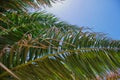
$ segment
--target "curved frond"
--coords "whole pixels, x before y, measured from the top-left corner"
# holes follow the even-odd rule
[[[104,78],[107,76],[108,72],[113,72],[117,74],[120,73],[116,70],[119,70],[120,66],[120,41],[114,40],[111,39],[106,37],[99,33],[95,33],[89,30],[84,30],[84,28],[79,28],[61,21],[53,15],[44,13],[45,12],[40,12],[42,13],[27,14],[25,15],[13,13],[5,15],[9,20],[10,22],[12,21],[11,25],[5,23],[1,25],[4,25],[5,30],[1,29],[0,38],[0,48],[1,46],[0,60],[5,66],[14,72],[17,76],[23,80],[30,79],[35,80],[40,79],[44,80],[48,79],[49,80],[53,79],[66,80],[80,80],[91,79],[95,79],[99,76],[100,78]],[[0,69],[0,73],[1,73],[0,77],[1,79],[5,79],[9,78],[13,79],[14,78],[7,73],[7,72],[2,69]],[[118,75],[113,78],[117,78],[120,76]]]
[[[4,12],[6,10],[13,10],[17,11],[21,10],[24,11],[28,9],[26,8],[35,7],[33,8],[38,8],[44,6],[50,6],[48,7],[53,6],[51,4],[59,1],[63,1],[61,0],[6,0],[8,1],[4,0],[0,0],[0,12]]]

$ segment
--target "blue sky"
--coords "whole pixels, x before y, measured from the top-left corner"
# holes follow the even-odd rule
[[[89,27],[93,29],[93,31],[100,32],[102,32],[108,34],[108,36],[113,38],[114,39],[119,39],[120,41],[120,0],[66,0],[64,1],[59,3],[59,1],[56,5],[55,3],[52,8],[48,8],[47,11],[54,14],[59,18],[62,20],[74,25],[81,26]]]

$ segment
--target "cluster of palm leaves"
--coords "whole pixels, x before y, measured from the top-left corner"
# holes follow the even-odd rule
[[[72,25],[68,24],[63,21],[61,21],[53,15],[45,12],[38,12],[30,13],[26,12],[27,8],[35,6],[34,7],[36,8],[42,6],[51,6],[51,3],[58,1],[59,0],[1,0],[0,3],[0,80],[95,80],[106,79],[110,78],[112,80],[118,79],[120,76],[120,41],[118,40],[114,40],[105,36],[104,34],[100,33],[96,33],[92,31],[88,28],[80,27],[80,28],[74,25]]]

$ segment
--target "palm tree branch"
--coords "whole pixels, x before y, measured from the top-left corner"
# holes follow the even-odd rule
[[[78,62],[81,60],[83,61],[82,63],[83,66],[83,63],[84,61],[84,66],[85,64],[87,67],[89,61],[89,64],[92,64],[93,60],[94,57],[95,63],[97,63],[95,67],[95,65],[88,65],[92,67],[92,69],[96,69],[97,70],[99,68],[103,67],[103,69],[100,70],[104,71],[104,68],[104,67],[113,71],[114,71],[119,67],[120,67],[119,63],[120,63],[118,55],[119,55],[119,51],[117,54],[116,50],[112,49],[108,49],[110,50],[103,48],[104,49],[95,48],[97,49],[93,48],[84,48],[82,49],[75,50],[71,50],[60,52],[55,54],[51,54],[41,57],[43,58],[38,58],[34,60],[28,62],[24,64],[19,65],[11,70],[16,71],[25,67],[25,66],[34,65],[34,63],[39,62],[41,63],[41,61],[46,61],[47,58],[52,59],[56,58],[57,60],[57,57],[60,61],[59,62],[63,61],[61,62],[65,64],[62,65],[66,64],[65,65],[71,68],[68,68],[71,70],[72,69],[74,72],[73,68],[70,67],[74,67],[73,65],[69,66],[70,64],[79,65],[81,65],[81,63]],[[5,73],[7,72],[3,73],[4,74],[0,76],[3,76],[8,75]],[[77,59],[77,57],[78,55],[79,57],[79,59]],[[74,58],[76,62],[74,62],[73,64]],[[77,56],[74,56],[75,53]],[[86,59],[88,59],[87,63],[86,60]],[[54,67],[52,66],[47,66],[50,67]],[[114,52],[114,54],[111,53]],[[73,60],[72,62],[70,61]],[[44,65],[39,65],[42,66]],[[83,71],[85,72],[84,69]],[[97,55],[96,53],[97,51]],[[37,65],[36,63],[35,65]],[[69,65],[67,65],[68,63]],[[89,73],[91,73],[90,71]],[[89,56],[90,55],[92,56]],[[100,65],[97,65],[98,64]],[[103,64],[105,65],[102,65]]]

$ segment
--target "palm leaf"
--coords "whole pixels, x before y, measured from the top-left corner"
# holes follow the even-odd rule
[[[120,41],[116,41],[106,37],[99,33],[95,33],[89,30],[84,30],[84,28],[79,28],[61,21],[53,15],[44,13],[45,12],[39,12],[41,13],[27,14],[23,15],[23,14],[10,13],[6,14],[7,18],[11,23],[12,21],[11,25],[5,23],[1,25],[4,25],[5,31],[1,30],[0,36],[1,44],[0,43],[1,49],[1,53],[0,60],[4,65],[15,73],[19,78],[23,80],[30,79],[35,80],[40,79],[44,80],[48,79],[52,80],[56,79],[63,80],[77,80],[94,79],[98,76],[102,77],[106,77],[108,72],[115,72],[116,74],[120,66]],[[1,72],[0,78],[3,79],[12,79],[14,78],[7,73],[7,72],[2,69],[0,69],[0,74]],[[115,77],[116,78],[120,76]]]
[[[53,6],[51,4],[62,0],[10,0],[4,1],[6,0],[1,0],[0,3],[0,12],[5,12],[7,10],[11,10],[20,11],[20,10],[24,11],[28,10],[26,9],[31,7],[35,8],[38,8],[42,6],[50,6],[48,7]]]

